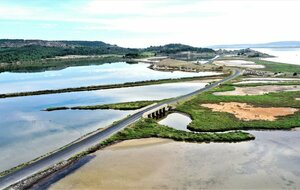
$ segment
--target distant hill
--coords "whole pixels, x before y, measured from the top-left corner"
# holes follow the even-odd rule
[[[225,48],[296,48],[300,47],[300,41],[280,41],[278,42],[263,43],[259,44],[238,44],[222,45],[218,45],[210,46],[208,47],[216,49]]]
[[[109,47],[114,47],[116,46],[105,43],[101,41],[55,41],[37,40],[33,40],[15,39],[0,39],[0,47],[19,47],[30,46],[37,45],[35,46],[54,47],[102,47],[104,46]]]
[[[28,61],[32,61],[50,58],[53,58],[57,56],[76,55],[92,55],[115,54],[122,55],[128,58],[137,58],[142,57],[146,55],[170,55],[175,54],[180,52],[184,52],[209,53],[216,53],[212,48],[206,48],[194,47],[182,44],[169,44],[162,46],[153,46],[146,48],[126,48],[120,47],[116,45],[112,45],[101,41],[57,41],[35,40],[11,39],[0,39],[0,63],[10,63]]]
[[[158,46],[151,46],[145,49],[146,51],[150,51],[165,54],[177,53],[180,52],[189,51],[201,53],[214,53],[215,51],[213,49],[209,48],[205,48],[195,47],[187,45],[181,44],[166,44],[168,45]]]
[[[113,54],[124,55],[130,53],[136,53],[140,50],[132,48],[125,48],[114,45],[109,44],[99,41],[56,41],[34,40],[10,39],[0,39],[0,63],[10,63],[26,61],[32,61],[44,59],[49,58],[53,58],[57,56],[76,55],[94,55]]]

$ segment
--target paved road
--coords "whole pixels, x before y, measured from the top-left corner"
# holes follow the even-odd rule
[[[65,160],[78,153],[83,151],[92,146],[97,144],[102,141],[103,141],[124,128],[140,119],[144,113],[155,109],[164,104],[170,104],[175,103],[178,101],[183,100],[194,95],[208,90],[232,79],[235,78],[241,74],[241,70],[234,70],[233,74],[215,83],[209,85],[204,88],[198,90],[188,94],[179,97],[174,99],[167,102],[159,103],[140,111],[136,113],[116,124],[104,130],[94,134],[78,142],[77,142],[66,148],[58,151],[38,161],[16,171],[5,176],[0,178],[0,190],[7,187],[38,172],[43,170],[61,161]]]

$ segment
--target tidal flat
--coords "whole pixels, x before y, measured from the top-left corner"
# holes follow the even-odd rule
[[[35,188],[63,189],[180,189],[281,189],[285,188],[292,189],[296,189],[300,187],[300,144],[298,139],[300,138],[300,131],[298,129],[290,131],[249,131],[257,137],[254,141],[243,142],[239,143],[193,143],[175,142],[171,140],[151,138],[125,141],[106,148],[84,158],[78,167],[75,166],[62,172],[66,175],[56,175],[36,185]]]

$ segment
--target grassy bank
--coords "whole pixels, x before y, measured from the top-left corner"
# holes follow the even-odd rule
[[[155,120],[151,119],[140,119],[140,120],[121,131],[102,142],[86,151],[80,153],[71,158],[71,160],[78,159],[82,158],[83,156],[87,155],[107,146],[123,141],[127,140],[136,139],[156,137],[157,138],[164,138],[171,139],[176,141],[193,142],[199,143],[206,142],[204,143],[211,142],[237,142],[253,140],[256,138],[249,133],[238,131],[223,133],[196,133],[177,130],[163,125],[158,124]]]
[[[111,104],[92,105],[88,106],[84,106],[68,107],[53,107],[45,109],[44,111],[50,111],[65,110],[69,109],[76,110],[90,110],[105,109],[124,110],[134,110],[139,109],[157,102],[159,101],[136,101],[134,102],[126,102]]]
[[[296,65],[283,63],[276,62],[263,60],[257,59],[250,59],[253,61],[257,64],[264,65],[265,67],[265,68],[261,70],[264,70],[274,72],[288,72],[292,73],[297,72],[295,73],[300,73],[300,65]]]
[[[74,92],[87,91],[100,90],[118,88],[130,87],[141,86],[151,85],[168,83],[185,82],[196,80],[212,79],[216,79],[222,77],[222,75],[218,75],[220,76],[209,76],[189,77],[173,79],[169,79],[151,80],[135,82],[130,82],[118,84],[104,85],[98,85],[88,86],[69,88],[60,89],[48,90],[43,90],[26,92],[8,93],[4,94],[0,94],[0,98],[6,98],[24,96],[42,95],[45,94],[54,94],[61,93]]]
[[[126,140],[134,139],[155,137],[160,138],[165,138],[172,139],[177,141],[196,142],[200,143],[203,142],[235,142],[246,141],[255,139],[255,137],[248,133],[238,131],[234,132],[222,133],[195,133],[177,130],[169,127],[158,124],[155,120],[151,119],[140,119],[139,121],[133,124],[122,131],[121,131],[95,146],[90,148],[86,151],[84,151],[76,155],[69,159],[67,165],[83,157],[84,156],[103,148],[112,144]],[[15,171],[35,162],[40,159],[50,154],[50,153],[43,156],[37,158],[29,162],[21,164],[16,167],[10,169],[0,173],[0,176],[3,176]],[[40,174],[35,174],[34,177],[35,177]],[[52,171],[52,168],[47,169]],[[70,145],[71,144],[64,146],[66,147]],[[62,150],[64,148],[58,150]],[[44,171],[40,173],[44,173]]]
[[[142,119],[120,132],[110,138],[104,142],[104,144],[119,141],[127,140],[131,139],[148,138],[152,137],[173,139],[177,141],[196,142],[236,142],[249,140],[253,140],[254,136],[248,133],[238,131],[234,132],[222,133],[195,133],[177,130],[169,127],[158,124],[155,120],[151,119]]]
[[[293,85],[300,85],[300,81],[289,81],[285,82],[281,82],[271,83],[272,82],[268,83],[252,83],[246,84],[248,83],[242,84],[232,84],[232,86],[241,87],[248,87],[263,86],[274,86],[272,85],[278,86]]]
[[[222,133],[194,133],[182,131],[177,130],[166,126],[160,125],[154,120],[150,119],[142,119],[128,127],[122,131],[114,135],[108,139],[91,148],[76,155],[65,161],[58,163],[51,167],[15,184],[10,188],[17,189],[28,189],[41,180],[52,174],[56,172],[64,169],[78,161],[85,156],[110,145],[126,140],[134,139],[155,137],[172,139],[177,141],[194,142],[200,143],[203,142],[236,142],[252,140],[256,139],[254,136],[248,133],[238,131],[234,132]]]
[[[195,131],[215,131],[238,130],[261,129],[289,129],[300,126],[300,113],[299,111],[292,115],[281,117],[274,121],[254,120],[256,121],[245,121],[237,119],[233,114],[222,112],[214,112],[207,108],[201,107],[201,104],[208,103],[233,102],[238,102],[250,104],[255,106],[264,107],[287,107],[300,108],[300,101],[295,100],[296,97],[300,97],[300,91],[291,92],[287,92],[271,93],[263,95],[243,96],[216,96],[211,93],[218,91],[223,91],[234,90],[234,87],[230,85],[223,85],[208,92],[203,93],[190,100],[185,102],[182,104],[177,106],[177,110],[187,113],[190,115],[193,121],[189,124],[188,128]]]

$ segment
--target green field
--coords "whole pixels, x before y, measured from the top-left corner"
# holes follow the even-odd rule
[[[69,109],[76,110],[90,110],[105,109],[124,110],[134,110],[139,109],[144,107],[155,103],[159,101],[136,101],[134,102],[126,102],[111,104],[107,104],[93,105],[85,106],[67,107],[53,107],[45,109],[44,111],[50,111],[65,110]]]
[[[274,72],[283,72],[300,73],[300,66],[298,65],[289,64],[276,62],[268,61],[257,59],[249,59],[255,62],[257,64],[264,65],[265,67],[265,68],[261,70],[264,70]]]
[[[176,110],[184,112],[190,115],[193,120],[188,127],[190,130],[206,132],[204,131],[217,131],[238,130],[261,129],[289,129],[300,126],[300,113],[299,111],[292,115],[281,117],[274,121],[265,121],[261,120],[249,121],[243,121],[236,118],[233,114],[222,112],[214,112],[207,108],[201,106],[201,104],[208,103],[231,102],[236,102],[247,103],[255,106],[264,107],[287,107],[300,108],[300,101],[294,99],[300,97],[300,91],[291,92],[287,92],[271,93],[263,95],[245,96],[217,96],[212,94],[212,92],[233,90],[235,88],[230,85],[223,85],[215,89],[197,96],[196,97],[177,106]]]
[[[233,132],[221,133],[195,133],[177,130],[169,127],[158,124],[155,120],[151,119],[142,119],[113,136],[104,142],[102,144],[109,144],[113,142],[127,140],[131,139],[148,138],[152,137],[163,138],[167,138],[172,139],[177,141],[196,142],[236,142],[249,140],[253,140],[254,136],[248,133],[237,131]]]

